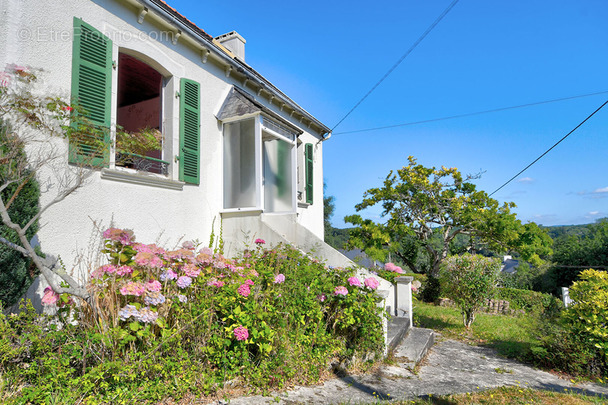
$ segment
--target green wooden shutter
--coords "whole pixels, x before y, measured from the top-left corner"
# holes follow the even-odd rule
[[[181,79],[180,104],[180,164],[179,177],[181,181],[194,184],[200,184],[200,84],[194,81],[186,79]]]
[[[112,41],[100,32],[80,19],[74,17],[74,34],[72,68],[72,100],[84,111],[82,120],[74,119],[72,127],[76,129],[70,143],[69,162],[74,163],[84,164],[92,166],[107,166],[109,159],[110,137],[109,129],[111,124],[110,110],[111,106]],[[78,127],[84,125],[87,131],[79,132]],[[93,124],[95,130],[92,132],[89,124]]]
[[[305,181],[306,202],[312,205],[313,201],[313,145],[308,142],[305,146],[305,177],[306,183]]]

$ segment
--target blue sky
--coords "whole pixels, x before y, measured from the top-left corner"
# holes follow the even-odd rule
[[[608,99],[608,93],[519,109],[381,130],[352,133],[343,132],[432,119],[597,92],[608,91],[608,2],[604,0],[461,0],[394,72],[339,126],[324,146],[324,175],[328,193],[337,199],[333,226],[344,227],[343,216],[351,214],[367,189],[379,186],[390,170],[401,168],[412,154],[424,165],[457,167],[464,173],[485,172],[475,184],[490,193],[539,156]],[[214,37],[236,29],[246,40],[246,61],[326,125],[332,128],[408,49],[452,0],[402,1],[308,1],[304,2],[266,1],[204,2],[188,0],[167,0],[170,4]],[[608,215],[608,105],[521,176],[494,195],[500,201],[515,201],[519,218],[545,225],[589,223]],[[363,213],[368,217],[379,221],[381,207]]]

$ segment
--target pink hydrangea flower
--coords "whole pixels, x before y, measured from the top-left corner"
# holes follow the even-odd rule
[[[247,328],[243,326],[237,326],[239,327],[235,328],[233,332],[235,337],[238,341],[242,341],[246,340],[249,336]]]
[[[150,292],[158,292],[161,290],[162,286],[162,285],[159,281],[155,280],[152,279],[147,282],[145,286],[146,290]]]
[[[254,270],[250,270],[250,275],[254,277],[258,277],[259,276],[258,272]]]
[[[246,284],[241,284],[237,290],[238,294],[239,294],[244,297],[248,297],[250,294],[251,293],[250,286]]]
[[[284,282],[285,280],[285,276],[283,274],[279,274],[275,276],[274,281],[275,284],[280,284]]]
[[[244,284],[251,286],[255,285],[254,284],[254,282],[250,279],[246,279],[248,280],[245,280]]]
[[[196,278],[200,273],[201,272],[200,268],[193,264],[189,263],[182,268],[184,272],[187,276]]]
[[[378,288],[379,286],[379,281],[376,279],[372,277],[368,277],[370,278],[366,278],[364,281],[365,286],[372,290],[374,290]]]
[[[190,250],[194,250],[195,248],[195,246],[193,242],[191,241],[185,241],[182,243],[182,247],[185,249]]]
[[[335,286],[334,295],[336,296],[340,295],[345,296],[348,294],[348,291],[346,287],[342,286],[337,286],[336,288]]]
[[[44,294],[42,298],[42,304],[46,306],[51,305],[56,305],[59,300],[59,294],[54,291],[51,287],[46,287],[44,291]]]
[[[361,281],[356,277],[351,277],[349,278],[348,279],[349,285],[359,287],[361,287]]]
[[[133,269],[129,266],[124,265],[119,267],[116,270],[116,274],[120,276],[129,275],[133,273]]]
[[[135,263],[141,266],[147,266],[153,268],[161,268],[164,264],[161,258],[160,258],[155,254],[151,252],[138,252],[134,259]]]
[[[115,268],[117,267],[111,264],[106,264],[108,265],[103,265],[101,268],[103,272],[110,274],[115,273],[117,269]]]
[[[140,296],[144,294],[145,292],[145,287],[142,283],[138,282],[129,282],[119,290],[122,295],[127,295]]]
[[[214,279],[212,279],[207,282],[208,287],[209,286],[222,287],[226,284],[223,281]]]
[[[401,267],[398,266],[391,262],[389,262],[385,264],[385,270],[392,272],[398,273],[399,274],[403,274],[404,272]]]
[[[260,245],[264,244],[266,243],[264,239],[261,239],[259,238],[255,240],[254,243]]]
[[[237,326],[234,330],[234,337],[238,340],[246,340],[249,336],[249,332],[246,327],[242,326]]]
[[[192,281],[192,280],[190,277],[186,276],[182,276],[178,278],[176,283],[178,287],[183,289],[186,288],[191,285]]]
[[[317,296],[317,298],[320,302],[324,302],[327,298],[325,294],[321,294]]]
[[[200,254],[212,256],[213,254],[213,250],[211,248],[207,247],[203,247],[203,248],[199,250],[199,252]]]
[[[103,238],[119,242],[126,245],[130,244],[133,240],[133,231],[129,230],[124,230],[116,228],[110,228],[103,232]]]
[[[92,279],[96,279],[101,278],[104,274],[103,268],[101,267],[99,267],[91,273],[91,277]]]

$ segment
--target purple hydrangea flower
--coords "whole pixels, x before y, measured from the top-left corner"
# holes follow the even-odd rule
[[[120,310],[118,314],[119,314],[120,319],[124,321],[130,318],[131,317],[136,318],[134,319],[139,320],[140,316],[140,314],[136,307],[133,305],[126,305],[125,307]]]
[[[192,281],[192,280],[190,277],[186,276],[182,276],[177,279],[177,285],[178,287],[183,289],[186,288],[191,285]]]
[[[144,308],[142,308],[139,312],[139,317],[141,322],[148,323],[155,323],[158,317],[158,313],[152,310],[148,307]]]
[[[156,291],[154,292],[148,292],[144,298],[144,303],[147,305],[159,305],[165,302],[165,298],[160,292]]]

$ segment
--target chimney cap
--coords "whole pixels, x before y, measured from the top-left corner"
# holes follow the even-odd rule
[[[232,39],[236,38],[240,39],[243,43],[246,43],[246,41],[239,33],[235,31],[231,31],[231,32],[215,37],[216,41],[223,42]]]

